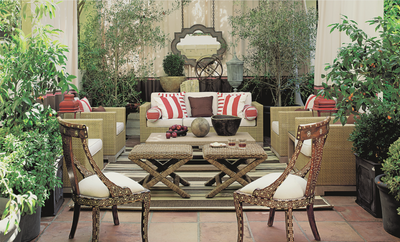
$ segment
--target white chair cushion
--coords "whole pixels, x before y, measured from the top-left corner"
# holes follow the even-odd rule
[[[284,181],[278,188],[275,193],[273,197],[275,199],[297,199],[303,197],[306,189],[307,181],[299,176],[291,174],[290,173]],[[278,179],[282,173],[270,173],[254,181],[243,187],[240,191],[244,193],[252,194],[254,190],[258,188],[262,189],[268,186]]]
[[[81,195],[93,197],[102,198],[109,197],[110,195],[109,191],[103,182],[99,178],[96,174],[83,179],[79,183],[79,187]],[[108,179],[117,185],[121,187],[128,187],[134,193],[139,192],[145,189],[138,183],[122,174],[113,172],[103,173]]]
[[[122,122],[116,122],[116,135],[119,135],[124,129],[124,123]]]
[[[279,134],[279,121],[273,121],[271,125],[271,127],[272,131],[276,133],[278,136]]]
[[[306,156],[311,157],[312,151],[312,140],[310,139],[303,141],[303,145],[301,149],[301,153],[305,155]],[[297,146],[298,141],[296,138],[295,142],[295,146]]]
[[[88,139],[88,147],[91,154],[93,156],[101,150],[103,146],[102,141],[101,139]]]

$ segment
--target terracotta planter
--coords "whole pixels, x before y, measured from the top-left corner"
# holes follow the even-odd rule
[[[400,207],[400,202],[396,200],[392,194],[389,194],[389,189],[387,188],[387,184],[383,183],[380,178],[385,175],[381,174],[375,178],[375,183],[378,189],[379,189],[381,205],[382,205],[382,220],[385,231],[394,236],[400,237],[400,215],[397,214],[397,208]]]
[[[381,169],[382,165],[379,163],[372,162],[359,157],[355,153],[356,157],[356,203],[359,205],[375,217],[380,218],[382,217],[382,212],[379,193],[378,189],[375,185],[374,181],[375,177],[383,173]]]
[[[186,77],[184,76],[167,76],[165,77],[160,77],[160,83],[162,87],[165,92],[179,92],[180,88],[180,84],[186,80]]]

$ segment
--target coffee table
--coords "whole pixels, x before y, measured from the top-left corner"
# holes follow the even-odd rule
[[[178,145],[164,144],[141,144],[133,147],[128,157],[131,160],[150,174],[138,182],[148,189],[149,189],[160,181],[184,198],[190,198],[190,195],[179,187],[179,183],[185,186],[190,186],[189,182],[182,178],[174,172],[180,167],[189,161],[193,156],[192,146],[183,144]],[[172,182],[166,178],[169,176],[174,180]],[[152,165],[148,165],[149,161]]]
[[[221,148],[214,148],[208,145],[203,146],[203,157],[210,163],[222,171],[204,184],[207,186],[211,186],[216,182],[216,187],[205,197],[211,198],[213,197],[234,182],[237,181],[244,186],[254,180],[246,174],[251,170],[260,164],[267,158],[267,154],[262,147],[256,144],[247,144],[246,149],[230,148],[225,147]],[[222,182],[222,178],[227,174],[230,178],[224,182]],[[241,170],[237,167],[242,164],[246,165]],[[229,160],[234,158],[234,161]]]
[[[242,138],[246,139],[248,144],[256,143],[255,139],[247,132],[239,132],[234,136],[220,136],[213,132],[208,133],[205,137],[197,137],[191,133],[188,132],[186,136],[181,136],[174,138],[166,139],[165,133],[152,133],[146,141],[145,144],[188,144],[192,146],[198,146],[200,147],[207,144],[207,145],[214,142],[218,142],[227,143],[229,137],[234,137],[237,139]]]

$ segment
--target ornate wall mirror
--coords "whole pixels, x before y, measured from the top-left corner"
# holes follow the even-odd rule
[[[180,54],[185,58],[185,63],[195,67],[198,60],[204,57],[218,57],[221,61],[224,53],[225,53],[227,46],[225,41],[222,36],[222,31],[215,31],[214,28],[203,26],[205,25],[197,24],[187,28],[182,28],[182,32],[176,32],[175,37],[171,44],[171,49],[174,54]]]

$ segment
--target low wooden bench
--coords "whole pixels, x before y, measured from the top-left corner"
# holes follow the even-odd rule
[[[141,144],[135,146],[131,151],[128,158],[150,174],[138,182],[148,189],[149,189],[160,181],[184,198],[190,198],[190,195],[179,187],[179,183],[187,187],[191,184],[173,172],[193,158],[193,153],[192,146],[185,144]],[[173,178],[173,183],[166,177],[169,176]]]

